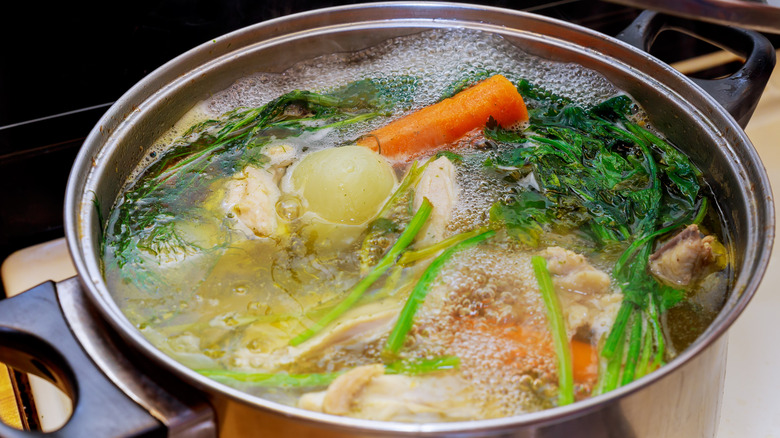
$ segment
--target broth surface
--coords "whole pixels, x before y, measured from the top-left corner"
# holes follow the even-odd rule
[[[151,148],[107,218],[103,271],[110,290],[129,319],[154,345],[177,360],[221,382],[274,401],[335,414],[382,420],[426,422],[503,417],[561,405],[560,356],[532,258],[546,259],[573,356],[573,396],[578,400],[609,389],[611,375],[630,382],[628,374],[650,372],[693,342],[722,307],[731,279],[717,211],[702,179],[674,147],[658,146],[640,108],[599,74],[577,65],[556,63],[532,57],[499,36],[471,31],[438,30],[392,40],[357,53],[338,53],[306,61],[280,74],[256,73],[199,104]],[[516,84],[531,111],[531,121],[509,127],[490,124],[452,144],[407,161],[390,160],[353,143],[360,137],[402,116],[433,104],[496,73]],[[628,194],[613,211],[602,211],[601,201],[588,199],[589,181],[561,183],[559,175],[545,173],[552,160],[569,160],[564,152],[518,158],[533,148],[560,147],[545,139],[570,120],[608,120],[612,111],[625,111],[626,119],[609,123],[625,134],[602,153],[586,139],[568,138],[581,150],[578,161],[621,176],[610,190]],[[455,199],[441,228],[434,229],[434,219],[346,311],[322,324],[355,291],[415,220],[426,175],[432,179],[431,199],[448,189]],[[399,351],[389,352],[385,345],[408,300],[442,254],[467,238],[486,234],[482,242],[454,250],[437,270]],[[683,280],[665,278],[664,244],[673,252],[702,247],[710,254],[702,273]],[[243,118],[297,90],[312,91],[273,115],[279,119],[241,139],[220,142],[229,126],[244,135]],[[638,276],[623,272],[641,257],[652,260]],[[633,215],[642,208],[649,209],[621,229],[608,219]],[[691,222],[697,227],[687,240],[675,236]],[[650,227],[642,219],[651,213],[664,217]],[[648,191],[662,193],[657,199],[633,194]],[[425,257],[418,252],[433,245],[436,250]],[[624,335],[611,335],[623,323]],[[551,129],[538,123],[555,119]],[[413,180],[408,192],[398,188]],[[422,177],[411,179],[419,165]]]

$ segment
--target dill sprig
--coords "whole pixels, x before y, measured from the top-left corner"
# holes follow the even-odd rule
[[[254,386],[299,388],[327,386],[347,370],[323,373],[264,373],[214,369],[201,369],[196,371],[207,377],[225,382],[250,384]],[[384,365],[386,374],[417,375],[457,369],[461,363],[457,356],[439,356],[429,359],[416,359],[395,361]]]
[[[183,221],[198,223],[209,221],[219,224],[221,219],[193,206],[193,201],[203,201],[209,194],[208,185],[216,179],[232,175],[250,164],[262,166],[269,162],[262,150],[269,142],[324,129],[338,129],[368,120],[384,113],[397,102],[389,101],[393,87],[400,85],[385,81],[362,80],[352,83],[326,94],[296,90],[281,96],[260,107],[235,109],[216,120],[207,120],[193,126],[140,175],[117,202],[107,222],[103,248],[106,258],[120,268],[123,275],[138,283],[158,281],[152,270],[142,268],[147,261],[158,264],[206,251],[218,250],[230,242],[206,247],[181,232],[179,224]],[[134,269],[121,269],[130,264]],[[408,81],[401,84],[408,89]]]
[[[622,252],[611,275],[622,291],[624,298],[612,328],[601,350],[601,355],[608,363],[603,369],[598,390],[607,390],[632,381],[646,372],[648,359],[654,352],[656,364],[662,361],[665,353],[663,334],[658,327],[658,314],[679,302],[683,293],[662,284],[648,272],[647,265],[655,240],[665,234],[703,217],[708,205],[701,193],[700,172],[687,157],[666,141],[632,120],[637,105],[627,96],[616,96],[588,109],[522,80],[518,87],[529,106],[530,126],[524,131],[505,130],[495,125],[486,127],[485,135],[496,143],[512,146],[497,149],[485,163],[489,168],[532,168],[540,189],[518,188],[509,200],[495,203],[490,211],[491,220],[505,225],[509,234],[532,248],[539,246],[548,232],[572,233],[602,249]]]

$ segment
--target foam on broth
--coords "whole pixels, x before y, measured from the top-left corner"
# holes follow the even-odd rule
[[[380,362],[385,335],[359,346],[336,346],[306,357],[304,362],[268,368],[268,355],[287,346],[287,342],[341,298],[360,275],[355,248],[364,229],[360,226],[335,225],[297,215],[282,221],[285,238],[247,239],[238,231],[223,228],[219,201],[225,194],[217,180],[209,197],[200,200],[198,224],[181,225],[205,248],[219,246],[219,250],[182,253],[162,264],[144,266],[165,279],[148,290],[122,277],[107,253],[105,276],[110,289],[130,319],[159,348],[191,368],[221,368],[288,373],[320,373]],[[295,89],[326,92],[360,79],[391,80],[406,78],[408,97],[400,101],[392,114],[343,130],[308,134],[279,142],[295,150],[295,161],[319,149],[346,143],[400,115],[437,102],[451,84],[481,72],[499,72],[514,82],[525,79],[589,107],[620,92],[602,76],[579,65],[550,62],[530,55],[496,35],[466,30],[435,30],[408,37],[397,38],[360,52],[331,54],[297,64],[281,74],[259,73],[245,78],[198,104],[151,148],[146,161],[141,162],[130,183],[171,146],[192,140],[180,136],[192,125],[242,107],[256,107]],[[554,406],[555,393],[555,364],[546,356],[530,351],[526,361],[508,366],[503,354],[512,344],[481,329],[488,324],[509,324],[521,314],[524,329],[545,331],[544,308],[536,290],[528,252],[504,243],[460,253],[442,273],[443,281],[425,303],[403,356],[428,358],[453,353],[463,356],[461,377],[470,383],[474,403],[483,404],[481,418],[515,415]],[[459,198],[447,233],[453,234],[486,224],[490,204],[512,193],[501,181],[479,176],[480,161],[466,159],[458,169]],[[421,270],[413,266],[396,274],[394,288],[373,287],[366,293],[368,302],[401,307]],[[238,385],[242,389],[282,403],[293,404],[305,390]],[[608,329],[621,301],[616,289],[613,297],[600,302],[599,337]],[[592,263],[608,273],[616,255],[593,255]],[[464,315],[476,316],[478,323],[455,333],[448,331]],[[536,186],[532,175],[519,184]],[[543,348],[550,348],[549,335],[543,335]],[[469,145],[465,152],[479,153],[479,148]],[[578,394],[585,395],[591,388],[583,386]],[[452,295],[449,290],[462,290],[462,294]],[[399,179],[406,167],[398,167]],[[564,244],[571,236],[559,236]]]

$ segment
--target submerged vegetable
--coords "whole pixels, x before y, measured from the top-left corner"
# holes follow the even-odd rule
[[[344,372],[297,374],[273,373],[251,373],[216,369],[210,370],[202,369],[197,371],[204,376],[227,381],[232,381],[255,385],[271,387],[321,387],[329,384]],[[431,359],[408,361],[396,361],[385,365],[385,374],[395,374],[416,375],[457,369],[459,365],[459,358],[451,356],[444,356]]]
[[[495,231],[487,231],[461,241],[446,249],[428,266],[407,300],[396,324],[389,335],[385,349],[390,352],[397,353],[402,346],[406,336],[412,326],[414,315],[428,293],[432,283],[438,274],[440,269],[449,259],[453,254],[469,246],[477,244],[493,236]]]
[[[395,185],[395,176],[392,168],[382,157],[363,148],[355,146],[347,146],[339,148],[327,149],[307,155],[292,171],[291,179],[295,189],[300,191],[309,209],[327,221],[351,224],[361,224],[374,217]],[[365,190],[369,185],[372,190]]]
[[[602,352],[603,357],[618,364],[626,362],[625,368],[608,367],[605,379],[614,381],[613,372],[623,373],[622,384],[634,380],[636,363],[643,348],[654,348],[661,358],[664,354],[664,341],[656,335],[654,347],[642,342],[642,325],[648,325],[652,312],[673,307],[683,295],[658,282],[647,270],[648,260],[655,238],[680,227],[693,219],[699,209],[706,209],[706,200],[700,196],[699,172],[686,157],[660,138],[630,120],[635,108],[628,96],[618,96],[586,110],[560,97],[543,98],[545,92],[528,84],[520,84],[527,99],[547,102],[531,110],[530,134],[506,131],[498,127],[486,130],[488,137],[522,146],[496,155],[487,162],[487,166],[510,166],[516,168],[532,165],[541,191],[523,190],[516,194],[512,202],[495,204],[491,210],[493,220],[506,224],[508,230],[527,245],[538,246],[548,231],[570,230],[600,248],[625,248],[612,274],[626,297]],[[625,359],[617,350],[627,326],[631,328]],[[648,294],[656,297],[655,303],[664,303],[664,308],[652,310]],[[630,318],[636,311],[643,318]]]
[[[403,75],[387,74],[398,69],[358,71],[352,79],[325,91],[291,91],[299,72],[319,72],[309,65],[278,76],[268,75],[234,86],[226,96],[260,90],[261,104],[247,96],[250,108],[239,107],[193,126],[139,172],[110,212],[103,247],[105,279],[130,320],[160,349],[208,377],[273,401],[335,415],[404,422],[460,421],[517,415],[563,405],[617,388],[654,371],[684,348],[719,308],[730,282],[727,241],[701,175],[688,158],[653,130],[634,101],[588,70],[539,61],[489,37],[473,48],[478,62],[451,62],[451,33],[441,36],[447,71],[434,80],[405,67]],[[396,56],[400,39],[386,50],[363,53],[368,66]],[[359,65],[352,54],[341,54],[324,63],[339,71]],[[681,338],[672,328],[686,325],[679,315],[692,314],[698,331]],[[555,93],[542,88],[547,75],[562,68]],[[679,255],[699,270],[679,273],[673,259]],[[431,35],[409,37],[418,44],[431,44]],[[427,62],[416,52],[406,59]],[[332,79],[323,74],[315,88]]]
[[[432,209],[431,203],[425,200],[395,244],[391,248],[363,279],[354,286],[346,299],[339,304],[311,327],[291,340],[290,344],[294,346],[300,344],[313,336],[327,325],[334,321],[356,303],[369,287],[383,275],[392,265],[395,259],[411,244],[413,239],[424,225],[431,213]]]

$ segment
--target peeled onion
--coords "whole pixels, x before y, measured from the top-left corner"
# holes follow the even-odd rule
[[[385,158],[367,148],[358,146],[346,146],[318,151],[308,155],[293,169],[291,179],[295,190],[299,192],[304,200],[308,209],[327,221],[345,224],[361,224],[375,216],[391,193],[396,183],[394,171]]]

